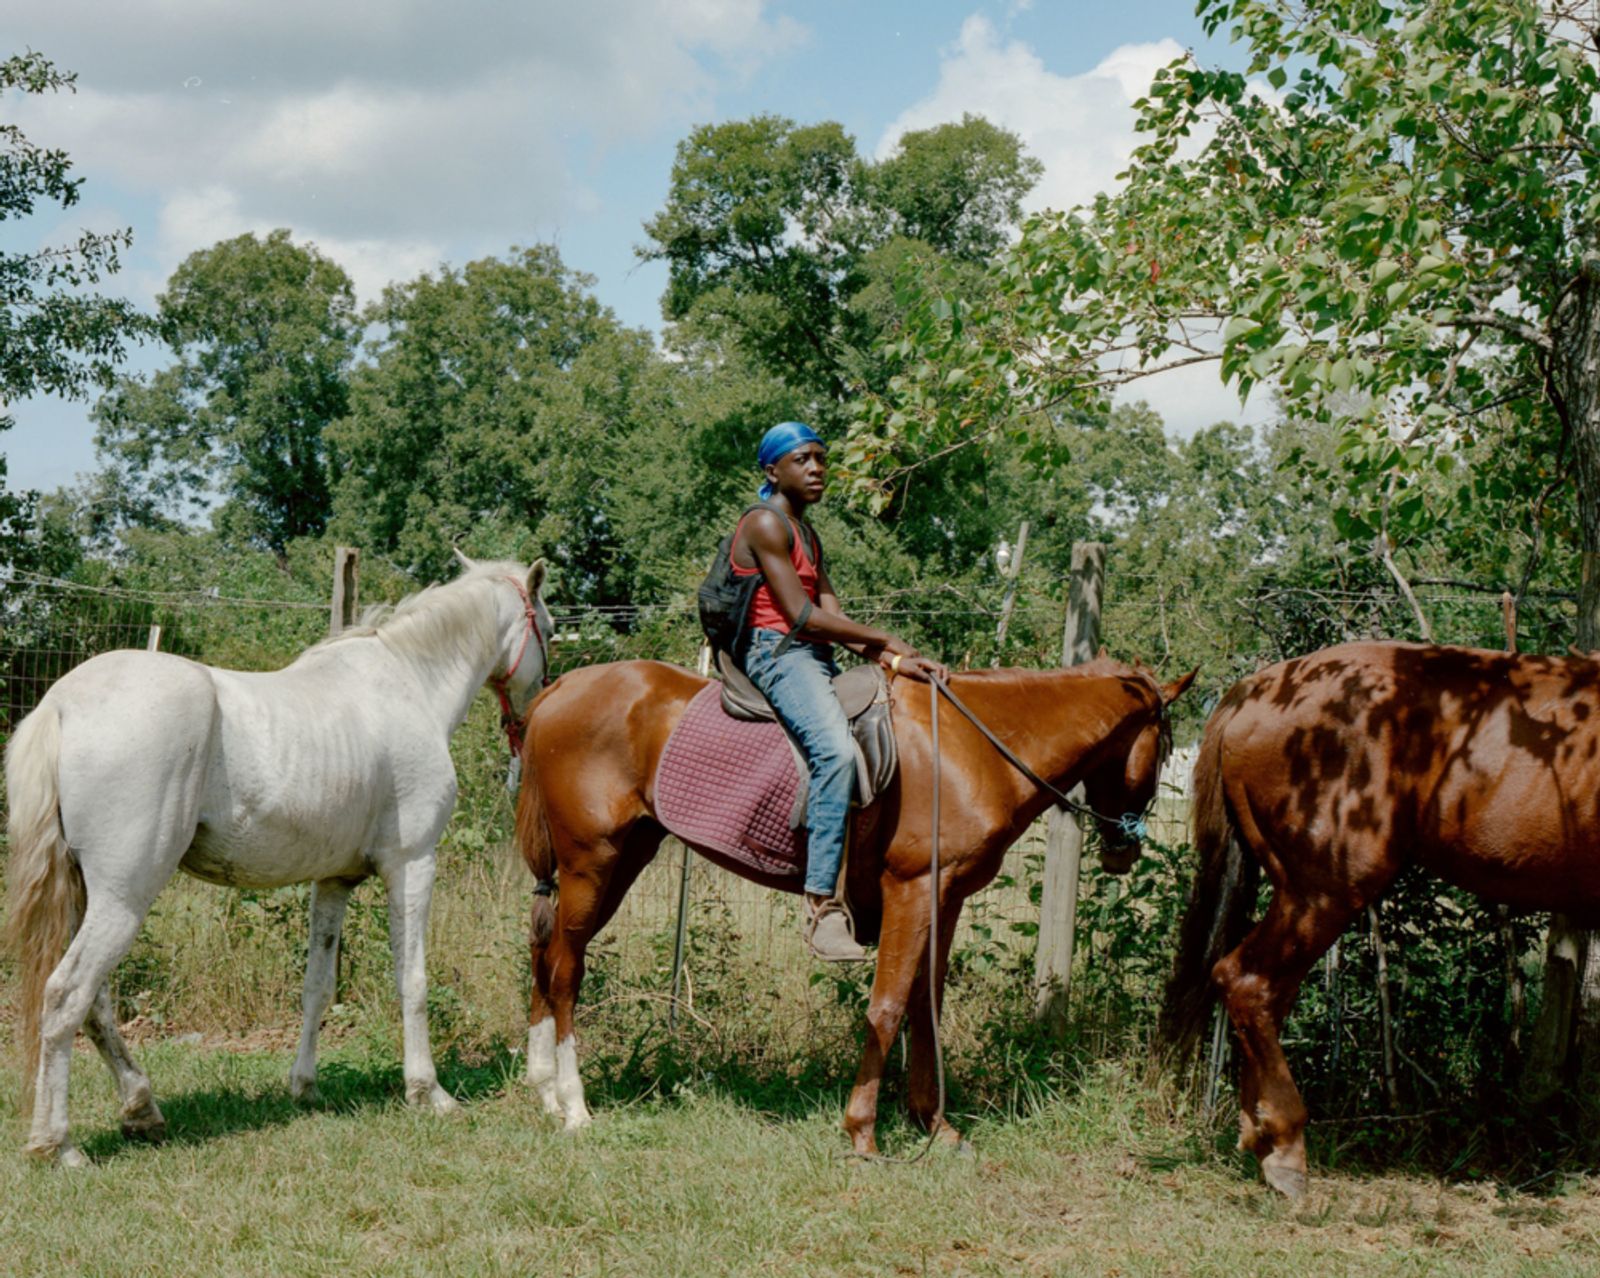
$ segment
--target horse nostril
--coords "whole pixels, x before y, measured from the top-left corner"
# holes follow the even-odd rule
[[[1135,841],[1129,844],[1122,844],[1114,847],[1103,843],[1100,857],[1102,869],[1109,874],[1124,875],[1130,872],[1140,853],[1141,847],[1139,842]]]

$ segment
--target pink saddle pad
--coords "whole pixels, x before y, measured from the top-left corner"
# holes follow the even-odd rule
[[[731,718],[720,707],[720,685],[712,682],[692,699],[663,750],[655,780],[657,820],[684,842],[716,852],[768,874],[803,876],[807,832],[790,828],[790,817],[800,780],[793,751],[782,728],[774,722],[752,722]]]

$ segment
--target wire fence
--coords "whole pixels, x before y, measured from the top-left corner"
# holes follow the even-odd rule
[[[116,649],[153,647],[227,669],[279,669],[328,631],[329,605],[305,600],[226,597],[214,591],[153,592],[89,585],[19,573],[12,577],[0,610],[0,734],[6,735],[57,679],[90,656]],[[1174,674],[1176,664],[1203,666],[1197,690],[1180,707],[1179,746],[1164,776],[1155,835],[1168,843],[1182,842],[1192,744],[1205,713],[1228,684],[1253,668],[1295,653],[1283,650],[1301,635],[1326,639],[1413,637],[1411,616],[1394,590],[1272,587],[1241,580],[1231,597],[1239,615],[1252,620],[1256,641],[1241,648],[1238,627],[1195,611],[1230,596],[1229,583],[1200,590],[1194,583],[1162,584],[1151,577],[1111,574],[1101,626],[1114,655],[1146,659]],[[997,664],[1043,667],[1060,662],[1067,604],[1024,579],[1034,590],[1014,605],[1003,647],[995,642],[1000,601],[949,590],[851,596],[842,602],[853,617],[912,636],[956,667]],[[551,674],[612,660],[653,659],[696,668],[702,639],[695,608],[686,600],[556,609]],[[1497,647],[1504,641],[1503,602],[1492,587],[1464,589],[1468,582],[1416,590],[1440,641]],[[1569,597],[1552,593],[1529,598],[1518,619],[1524,648],[1560,652],[1571,640],[1574,610]],[[640,881],[632,896],[649,909],[677,900],[676,872],[665,872],[666,856]],[[482,749],[482,733],[468,734],[469,771],[495,765]],[[1011,901],[1005,922],[1020,922],[1030,902]],[[744,884],[756,898],[765,901],[766,891]]]
[[[1200,722],[1220,691],[1254,667],[1332,642],[1355,638],[1417,637],[1412,609],[1392,588],[1322,589],[1264,584],[1259,579],[1169,584],[1111,570],[1101,627],[1113,654],[1162,664],[1169,675],[1199,663],[1204,672],[1179,724],[1177,748],[1164,776],[1147,854],[1131,881],[1099,875],[1088,857],[1081,898],[1075,1002],[1090,1001],[1109,1036],[1117,1019],[1149,999],[1166,967],[1184,877],[1188,776]],[[257,670],[279,668],[328,631],[329,605],[315,601],[136,591],[15,575],[0,602],[0,734],[6,735],[63,673],[101,651],[152,646],[222,667]],[[901,632],[957,666],[1051,666],[1060,660],[1066,604],[1049,583],[1025,575],[1003,646],[995,641],[1000,601],[947,590],[855,596],[844,601],[851,616]],[[1431,889],[1395,904],[1390,957],[1420,1041],[1430,1032],[1431,998],[1461,1002],[1468,966],[1479,1002],[1504,1002],[1500,973],[1516,962],[1528,967],[1537,934],[1524,927],[1503,955],[1492,927],[1475,926],[1470,954],[1458,948],[1447,929],[1462,930],[1464,907]],[[807,971],[795,901],[694,860],[690,866],[690,996],[732,952],[753,969],[790,973]],[[481,697],[453,746],[462,793],[440,857],[445,878],[465,863],[497,867],[507,928],[525,888],[510,849],[511,806],[494,704]],[[1377,1010],[1368,994],[1371,940],[1360,933],[1347,938],[1308,989],[1287,1040],[1327,1056],[1331,1078],[1356,1072],[1366,1080],[1342,1110],[1366,1104],[1381,1086],[1371,1049]],[[646,658],[695,667],[701,642],[697,616],[686,600],[556,610],[552,673],[605,661]],[[1037,932],[1044,843],[1043,823],[1020,839],[995,885],[971,900],[956,944],[961,963],[1025,970]],[[632,972],[658,982],[669,961],[685,853],[669,839],[593,948],[596,971]],[[1416,594],[1437,640],[1499,649],[1506,640],[1501,592],[1469,583],[1424,583]],[[1553,592],[1524,599],[1517,630],[1523,649],[1562,652],[1572,640],[1575,609],[1570,597]],[[1471,1072],[1468,1056],[1505,1027],[1491,1015],[1476,1019],[1455,1078]],[[785,995],[804,1009],[827,992],[792,984]],[[1430,1057],[1417,1088],[1444,1071]]]
[[[147,592],[15,574],[0,613],[0,734],[7,735],[63,673],[94,655],[118,649],[151,647],[233,670],[280,669],[328,631],[329,606],[315,601],[226,597],[214,592]],[[551,673],[617,660],[652,658],[695,669],[703,640],[693,604],[671,601],[555,610]],[[694,919],[717,919],[753,963],[789,966],[804,964],[796,901],[693,859],[690,866],[690,908]],[[512,805],[504,783],[504,756],[491,697],[484,695],[453,746],[461,788],[457,819],[446,833],[444,859],[487,843],[508,859]],[[922,600],[905,592],[845,599],[851,616],[904,633],[963,641],[957,664],[991,663],[998,608],[938,590]],[[663,931],[676,920],[685,852],[671,838],[632,889],[596,949],[634,970],[662,961]],[[1029,949],[1036,929],[1044,837],[1043,822],[1018,843],[1006,874],[968,908],[962,930],[966,939],[985,934],[992,946]],[[1012,613],[1006,655],[1012,664],[1048,664],[1052,646],[1058,655],[1066,604],[1046,598],[1018,602]],[[1156,826],[1157,838],[1182,840],[1189,754],[1180,750],[1169,766]]]

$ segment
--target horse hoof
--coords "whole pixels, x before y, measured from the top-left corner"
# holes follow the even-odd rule
[[[952,1147],[952,1152],[959,1158],[965,1161],[975,1160],[976,1152],[972,1143],[964,1138],[958,1138]]]
[[[26,1144],[23,1153],[33,1165],[42,1166],[72,1168],[83,1168],[91,1165],[86,1156],[72,1144],[64,1142],[60,1144]]]
[[[1274,1161],[1274,1155],[1269,1155],[1262,1163],[1262,1173],[1268,1185],[1293,1201],[1303,1198],[1308,1188],[1309,1179],[1306,1171],[1302,1168]]]
[[[289,1086],[290,1098],[296,1104],[304,1106],[314,1106],[322,1103],[322,1096],[318,1087],[314,1080],[291,1078]]]
[[[592,1124],[593,1119],[586,1109],[582,1109],[577,1112],[566,1117],[564,1123],[564,1133],[574,1135],[583,1131]]]
[[[457,1114],[461,1108],[458,1102],[437,1083],[409,1087],[407,1093],[407,1103],[415,1108],[424,1109],[435,1114]]]
[[[29,1147],[26,1152],[40,1164],[74,1170],[91,1168],[91,1161],[73,1144],[64,1144],[58,1147],[44,1148]]]
[[[167,1132],[165,1120],[159,1116],[155,1118],[125,1119],[121,1124],[121,1132],[125,1140],[136,1140],[154,1144],[163,1142],[166,1138]]]

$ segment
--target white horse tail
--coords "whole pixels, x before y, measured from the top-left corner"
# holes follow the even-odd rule
[[[21,982],[18,1034],[23,1053],[23,1113],[30,1114],[40,1051],[40,1022],[45,985],[82,917],[85,901],[83,876],[65,840],[59,814],[58,767],[62,724],[56,707],[47,699],[20,723],[6,750],[9,859],[8,880],[9,908],[5,940],[18,959]]]
[[[554,931],[555,913],[551,898],[555,885],[556,863],[539,776],[530,764],[534,753],[531,733],[523,751],[523,768],[516,813],[515,833],[524,860],[535,879],[534,899],[531,911],[529,940],[531,945],[541,947],[548,943]]]

